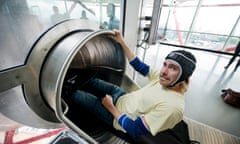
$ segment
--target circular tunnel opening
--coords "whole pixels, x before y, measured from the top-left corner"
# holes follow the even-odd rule
[[[117,141],[125,142],[122,138],[122,134],[116,131],[99,120],[87,110],[80,105],[74,102],[71,97],[74,92],[82,87],[90,80],[94,78],[98,78],[117,85],[121,86],[124,76],[126,64],[124,52],[120,45],[108,38],[106,35],[114,33],[101,31],[84,33],[80,32],[72,33],[65,38],[58,42],[48,56],[43,68],[41,76],[41,87],[44,97],[48,104],[56,113],[57,117],[69,127],[77,132],[80,129],[87,133],[91,137],[101,143],[116,143]],[[125,136],[123,137],[126,139],[129,137]]]
[[[120,86],[122,81],[123,76],[125,71],[125,58],[122,50],[117,44],[110,40],[103,37],[97,36],[86,43],[77,53],[70,65],[65,76],[62,89],[62,96],[63,100],[68,104],[69,109],[67,113],[68,118],[72,121],[77,125],[89,133],[94,133],[102,128],[102,123],[98,124],[95,117],[85,109],[78,104],[71,100],[71,95],[77,90],[82,88],[87,83],[92,79],[96,78],[100,79],[116,84]]]
[[[71,99],[71,97],[76,90],[83,90],[82,88],[86,84],[92,79],[98,78],[121,86],[122,81],[125,70],[125,57],[123,52],[120,46],[116,43],[108,39],[104,36],[97,36],[89,41],[78,51],[70,65],[68,70],[64,79],[62,94],[62,98],[68,106],[68,111],[65,116],[74,123],[78,127],[84,131],[89,135],[101,143],[108,143],[125,142],[117,136],[122,136],[118,132],[104,123],[88,110]]]

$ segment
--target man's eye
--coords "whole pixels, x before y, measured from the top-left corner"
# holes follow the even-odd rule
[[[172,66],[169,68],[175,71],[177,70],[177,67],[173,66]]]

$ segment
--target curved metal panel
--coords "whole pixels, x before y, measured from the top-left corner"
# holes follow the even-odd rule
[[[61,103],[61,96],[62,84],[68,69],[78,51],[89,43],[89,41],[95,37],[105,34],[113,34],[113,32],[107,31],[97,31],[95,32],[80,32],[72,34],[67,37],[57,44],[53,51],[49,54],[48,58],[44,65],[41,76],[41,86],[43,93],[44,98],[45,98],[52,109],[56,110],[56,105]],[[99,58],[99,60],[83,64],[82,68],[90,67],[95,65],[99,66],[108,64],[106,63],[108,62],[104,61],[107,57],[107,55],[111,55],[111,51],[107,52],[103,58],[101,56],[104,52],[104,46],[107,46],[105,42],[105,44],[101,50],[102,51],[98,53],[98,55],[93,56],[95,51],[99,50],[97,49],[93,49],[96,47],[92,46],[90,46],[89,55],[90,59],[94,60],[92,59],[95,57]],[[101,43],[98,44],[103,44],[104,40],[103,38]],[[58,94],[57,96],[57,90],[59,90]]]
[[[49,105],[56,113],[59,119],[61,120],[72,129],[82,136],[87,137],[82,130],[67,117],[65,116],[62,103],[63,101],[62,95],[63,83],[67,72],[70,67],[74,67],[80,69],[85,69],[92,68],[99,69],[99,68],[108,70],[113,69],[119,72],[124,73],[125,67],[125,57],[123,53],[122,49],[117,49],[114,44],[111,40],[105,37],[105,35],[114,33],[111,31],[100,30],[102,31],[86,32],[79,32],[73,33],[59,42],[51,52],[48,57],[45,63],[41,73],[41,88],[45,99]],[[111,73],[108,74],[111,75]]]
[[[96,30],[99,28],[94,24],[87,23],[80,20],[69,20],[58,24],[51,28],[40,36],[33,46],[28,56],[24,65],[12,68],[6,70],[0,71],[0,79],[2,83],[0,86],[0,92],[1,100],[7,101],[11,101],[11,103],[3,108],[1,106],[1,113],[10,118],[22,124],[28,125],[30,126],[43,128],[44,127],[57,127],[62,126],[61,121],[57,118],[55,113],[49,106],[44,99],[41,93],[39,84],[40,82],[40,75],[43,64],[49,53],[56,43],[66,36],[73,32],[80,31],[89,31]],[[23,90],[14,88],[22,85]],[[16,109],[21,109],[20,113],[16,112]],[[14,93],[16,95],[6,96],[11,94],[10,93]],[[21,97],[21,101],[16,97]],[[14,104],[15,109],[11,108]],[[25,116],[28,115],[28,117]]]
[[[43,121],[50,122],[46,125],[52,127],[59,126],[63,123],[76,132],[82,137],[91,143],[97,143],[96,140],[91,137],[86,133],[70,118],[66,116],[67,112],[73,110],[68,108],[71,104],[64,101],[62,93],[64,80],[69,69],[76,69],[83,70],[87,69],[96,70],[101,70],[103,75],[108,78],[109,81],[119,85],[121,84],[125,69],[126,64],[123,50],[113,41],[107,38],[106,35],[114,34],[114,31],[104,30],[94,30],[87,28],[83,29],[77,25],[83,25],[73,19],[72,21],[66,21],[51,28],[38,39],[33,46],[26,61],[26,64],[0,73],[0,80],[8,81],[4,86],[0,86],[0,90],[3,91],[19,85],[22,85],[24,95],[26,103]],[[101,131],[105,138],[101,137],[97,137],[98,141],[105,141],[106,136],[115,141],[120,141],[122,140],[107,132]],[[34,113],[28,113],[30,118]],[[27,111],[26,108],[22,111]]]
[[[29,55],[29,56],[26,61],[26,65],[27,65],[31,75],[28,75],[27,83],[24,83],[23,87],[24,89],[25,98],[28,104],[34,112],[42,118],[48,121],[60,123],[59,119],[56,116],[55,112],[49,106],[45,101],[42,95],[41,94],[39,83],[40,83],[40,74],[45,60],[48,56],[48,54],[54,47],[57,42],[63,40],[63,38],[68,36],[71,33],[78,31],[92,31],[91,27],[95,30],[96,26],[84,23],[82,21],[78,20],[69,20],[58,24],[51,28],[40,37],[35,43],[32,48],[32,50]]]

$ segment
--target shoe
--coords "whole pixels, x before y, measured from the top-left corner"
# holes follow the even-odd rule
[[[222,90],[223,94],[222,92],[221,96],[224,102],[235,107],[240,108],[240,92],[233,91],[233,90],[229,88],[230,89],[226,89],[226,90],[224,89]]]
[[[227,89],[222,89],[221,92],[222,92],[221,96],[223,99],[230,93],[231,89],[229,88]]]
[[[223,89],[220,91],[224,93],[229,92],[233,90],[230,88],[226,89]]]

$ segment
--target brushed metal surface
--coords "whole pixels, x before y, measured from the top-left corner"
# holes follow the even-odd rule
[[[86,26],[86,28],[78,27],[78,25],[84,25],[75,20],[70,20],[56,25],[41,35],[37,41],[34,44],[26,59],[26,64],[4,70],[0,72],[0,80],[4,82],[0,87],[1,96],[1,100],[8,101],[11,97],[11,102],[15,107],[1,109],[1,112],[16,121],[26,125],[37,127],[46,127],[48,128],[67,126],[73,130],[90,143],[97,143],[96,139],[107,141],[115,139],[115,141],[123,141],[120,139],[106,131],[101,132],[101,136],[94,139],[85,132],[68,117],[66,115],[67,112],[72,110],[68,107],[72,103],[66,103],[62,97],[62,89],[66,74],[70,68],[97,70],[103,71],[103,75],[110,81],[119,85],[121,84],[124,75],[126,63],[123,50],[114,42],[106,37],[105,35],[114,34],[113,31],[91,29]],[[22,112],[18,114],[17,109],[21,109]],[[105,136],[112,138],[106,140]],[[40,126],[38,122],[42,123]],[[24,98],[21,97],[22,94]],[[6,106],[3,102],[2,104]]]

